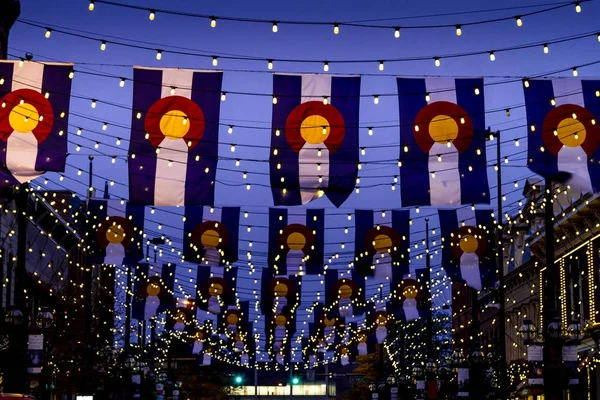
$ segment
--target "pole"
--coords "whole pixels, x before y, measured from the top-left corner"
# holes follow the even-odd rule
[[[433,350],[433,313],[431,309],[431,303],[429,302],[429,311],[426,323],[426,335],[427,357],[428,361],[433,361],[434,357]],[[433,399],[437,398],[436,390],[433,390],[434,387],[437,388],[436,382],[436,378],[435,374],[425,370],[425,373],[427,378],[426,393],[427,399]],[[430,273],[431,269],[430,247],[429,232],[429,218],[425,218],[426,232],[426,258],[425,263],[428,273]]]
[[[326,389],[325,387],[326,394],[326,398],[329,399],[329,372],[328,363],[326,363],[325,366],[325,381]]]
[[[92,310],[92,285],[93,265],[89,264],[85,271],[84,284],[85,301],[84,306],[84,341],[89,346],[91,342]],[[89,181],[87,195],[88,202],[92,198],[93,178],[93,161],[94,157],[90,155],[89,157],[89,175],[88,177]]]
[[[131,279],[132,281],[130,268],[127,264],[126,267],[127,280],[126,287],[126,293],[125,316],[125,350],[127,354],[130,350],[131,322]]]
[[[290,391],[290,399],[294,398],[293,397],[293,374],[292,363],[290,363],[289,375]]]
[[[471,294],[472,313],[471,330],[471,354],[478,350],[480,345],[479,340],[479,305],[478,292],[475,288],[470,288]],[[479,400],[483,398],[481,391],[482,387],[480,366],[474,365],[472,356],[470,357],[469,384],[469,398],[475,400]]]
[[[544,398],[547,400],[563,400],[563,391],[559,369],[561,361],[560,351],[556,351],[561,347],[561,340],[553,338],[548,334],[548,327],[552,322],[554,318],[558,316],[557,277],[559,272],[555,265],[554,242],[554,221],[552,179],[546,176],[545,183],[544,210],[546,268],[544,275],[543,301],[544,335],[544,347],[543,351],[544,371]]]
[[[254,396],[255,400],[258,400],[258,370],[256,365],[256,361],[255,359],[254,368]]]
[[[499,307],[498,315],[499,323],[499,342],[500,376],[499,395],[500,399],[506,399],[506,387],[508,383],[507,376],[506,348],[505,303],[505,288],[504,269],[503,246],[503,229],[502,225],[503,219],[503,209],[502,205],[503,199],[502,181],[501,154],[500,132],[495,133],[496,142],[497,164],[497,215],[496,238],[496,250],[498,275],[499,289],[498,287]]]

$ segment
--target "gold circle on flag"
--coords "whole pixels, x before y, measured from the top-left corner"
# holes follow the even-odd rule
[[[407,299],[414,299],[417,297],[418,293],[418,289],[413,285],[407,285],[403,290],[403,296]]]
[[[153,282],[150,282],[147,287],[146,290],[148,295],[151,296],[157,296],[160,292],[160,287],[157,283]]]
[[[584,143],[586,138],[586,129],[584,125],[579,121],[575,119],[571,118],[566,118],[561,120],[557,127],[556,131],[558,132],[558,139],[565,145],[569,147],[577,147]]]
[[[175,318],[176,321],[179,322],[184,322],[186,319],[186,314],[182,311],[177,311]]]
[[[230,325],[237,324],[239,320],[238,316],[235,314],[229,314],[226,319],[227,323]]]
[[[392,247],[392,240],[388,235],[384,234],[379,234],[381,235],[377,235],[373,241],[373,246],[378,253],[385,253],[389,251]]]
[[[29,103],[24,103],[15,106],[12,110],[9,115],[9,122],[12,128],[17,132],[21,133],[25,133],[32,132],[37,126],[39,122],[39,115],[38,111],[36,107]]]
[[[342,284],[339,288],[339,294],[340,298],[347,299],[351,297],[353,292],[353,291],[350,285],[346,284]]]
[[[324,142],[328,138],[330,131],[330,127],[329,123],[327,119],[320,115],[310,115],[303,120],[301,124],[300,131],[302,138],[307,142],[311,144],[319,144]]]
[[[334,317],[330,319],[328,317],[324,317],[324,325],[329,327],[334,325],[336,321],[335,317]]]
[[[429,126],[429,133],[431,137],[435,142],[442,143],[451,142],[457,138],[459,129],[457,124],[454,119],[449,116],[445,115],[437,115],[430,121]]]
[[[183,138],[188,132],[190,126],[190,122],[187,115],[183,111],[177,110],[170,110],[161,117],[160,124],[160,129],[166,138],[172,140],[177,140]]]
[[[302,233],[298,232],[292,232],[287,238],[287,243],[288,247],[292,250],[301,250],[305,247],[306,243],[306,239],[304,235]]]
[[[283,315],[277,315],[275,319],[275,322],[277,326],[283,326],[286,324],[287,320],[287,318]]]
[[[217,248],[220,243],[220,236],[218,232],[214,230],[207,230],[201,234],[201,242],[205,249],[206,248]]]
[[[379,326],[385,326],[387,323],[387,318],[385,315],[381,315],[381,314],[377,317],[376,322],[376,324]]]
[[[287,296],[288,292],[288,288],[286,284],[282,283],[277,283],[274,288],[274,295],[277,297],[282,297]]]
[[[460,239],[460,247],[463,252],[468,253],[473,253],[477,250],[478,246],[478,240],[472,235],[466,235]]]
[[[123,227],[119,224],[113,223],[106,231],[106,238],[109,242],[113,244],[117,244],[122,243],[125,237],[125,231]]]
[[[222,294],[223,292],[223,287],[221,284],[217,283],[212,283],[210,288],[209,290],[209,294],[213,296],[218,296]]]

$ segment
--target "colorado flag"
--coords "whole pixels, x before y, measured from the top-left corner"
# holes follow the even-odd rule
[[[472,211],[469,207],[455,210],[439,210],[440,227],[442,238],[442,265],[452,282],[461,282],[474,289],[481,290],[494,284],[496,276],[496,266],[494,244],[494,221],[491,215],[492,211],[488,209]]]
[[[21,67],[17,61],[0,61],[0,168],[4,169],[0,183],[0,187],[27,182],[49,171],[63,172],[65,168],[67,153],[68,118],[71,86],[70,72],[73,68],[73,64],[62,64],[31,62],[24,62]]]
[[[534,172],[543,176],[551,176],[561,171],[573,174],[567,183],[576,191],[595,192],[600,190],[600,166],[599,162],[600,126],[597,121],[600,116],[600,98],[597,94],[600,89],[600,80],[583,80],[566,78],[527,81],[524,91],[527,115],[528,133],[528,167]]]
[[[402,206],[432,205],[432,206],[480,203],[489,203],[489,189],[487,177],[485,146],[486,134],[483,86],[483,79],[426,78],[422,79],[397,78],[399,100],[400,124],[400,169]]]
[[[269,213],[269,266],[274,270],[276,275],[294,275],[317,274],[323,273],[324,250],[324,240],[325,214],[323,209],[299,209],[288,213],[288,209],[276,208],[270,208]]]
[[[214,203],[214,183],[216,172],[218,153],[218,137],[222,72],[212,72],[177,69],[156,69],[135,67],[134,72],[133,107],[131,138],[129,152],[129,175],[130,201],[135,204],[169,206],[198,204],[205,205]]]
[[[135,295],[132,307],[132,317],[138,321],[149,320],[155,316],[171,309],[173,305],[173,294],[176,268],[175,264],[163,264],[160,276],[158,270],[145,263],[136,266],[135,274],[134,295]]]
[[[357,175],[359,158],[358,137],[360,93],[360,77],[334,77],[326,75],[293,75],[275,74],[273,82],[273,94],[277,104],[273,104],[270,167],[271,186],[275,205],[296,205],[305,204],[325,194],[336,207],[340,207],[353,191]]]

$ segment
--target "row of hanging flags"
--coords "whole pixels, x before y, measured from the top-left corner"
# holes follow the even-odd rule
[[[215,203],[215,180],[219,156],[220,109],[223,72],[135,67],[129,157],[129,199],[132,204],[162,206],[191,205],[211,205]],[[359,107],[361,92],[361,77],[351,76],[274,74],[272,122],[271,130],[270,177],[274,204],[290,206],[306,204],[324,195],[337,207],[342,205],[355,188],[359,161]],[[486,164],[485,140],[488,135],[485,122],[484,80],[480,78],[397,78],[400,123],[399,154],[402,206],[428,205],[441,206],[490,203]],[[0,182],[4,187],[26,182],[48,171],[64,171],[66,160],[72,64],[0,61],[0,147]],[[599,154],[600,80],[562,79],[523,80],[528,128],[528,167],[539,175],[552,176],[559,170],[572,173],[571,185],[586,191],[595,191],[600,185]]]

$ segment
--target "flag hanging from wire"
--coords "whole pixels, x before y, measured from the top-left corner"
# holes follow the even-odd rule
[[[397,78],[399,100],[400,120],[400,153],[399,162],[400,168],[402,207],[429,205],[435,206],[486,203],[490,203],[486,161],[485,144],[486,136],[483,79],[425,78]]]
[[[236,304],[236,293],[238,268],[231,266],[215,266],[197,265],[196,295],[196,304],[198,308],[217,315],[224,311],[227,307]]]
[[[394,273],[392,276],[392,281],[388,309],[394,316],[396,320],[400,321],[409,322],[421,318],[425,318],[429,316],[431,312],[430,270],[424,268],[420,268],[411,273]]]
[[[175,273],[176,268],[175,264],[163,264],[160,274],[156,268],[146,263],[137,264],[135,271],[134,300],[132,306],[132,318],[142,321],[147,321],[156,316],[173,308]]]
[[[218,157],[218,139],[222,72],[197,71],[181,69],[158,69],[135,67],[134,72],[133,109],[131,135],[129,151],[129,189],[130,201],[135,204],[165,206],[190,205],[214,205],[214,194],[215,180]]]
[[[14,61],[0,61],[0,170],[1,174],[0,187],[20,184],[41,176],[45,171],[63,172],[66,166],[69,109],[71,86],[70,74],[73,68],[73,64],[44,63],[28,61],[24,62]]]
[[[597,120],[600,116],[600,98],[597,94],[600,87],[600,80],[560,79],[547,79],[525,80],[524,85],[528,132],[528,166],[530,170],[545,177],[554,177],[560,172],[570,173],[571,177],[567,182],[575,191],[594,192],[600,190],[600,149],[600,125]]]
[[[358,139],[360,92],[360,77],[334,77],[326,75],[293,75],[275,74],[273,78],[273,104],[270,164],[271,186],[275,205],[295,205],[306,204],[324,195],[337,207],[341,206],[354,189],[358,170],[359,156]]]

